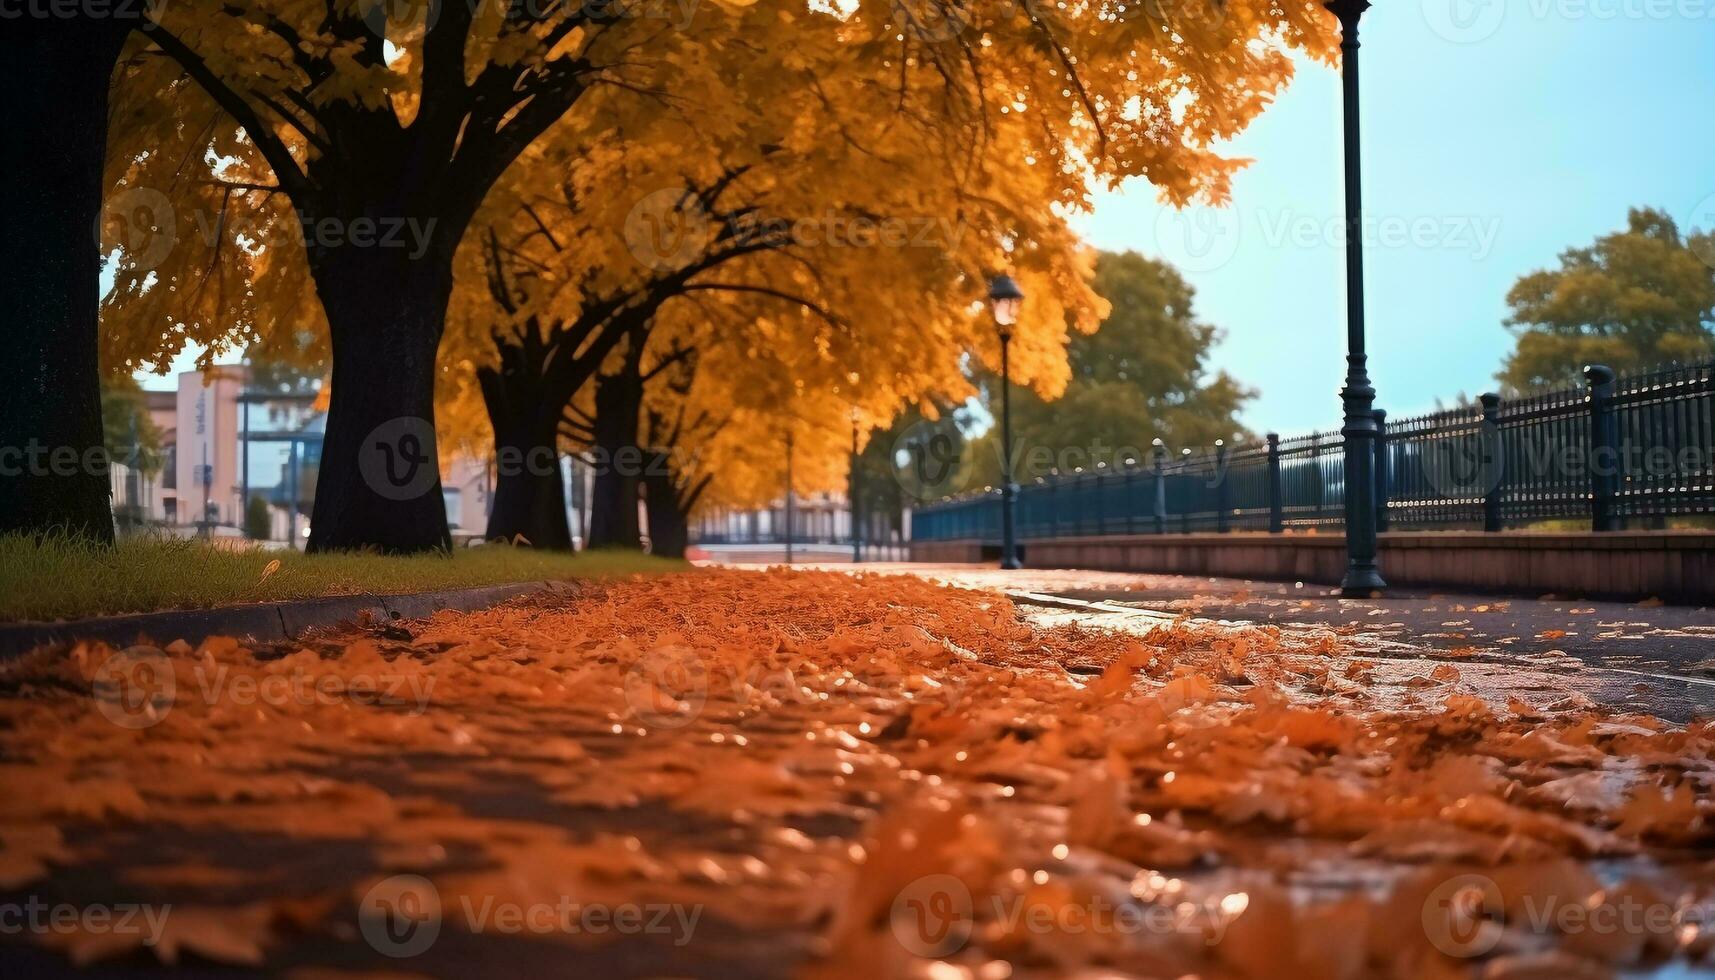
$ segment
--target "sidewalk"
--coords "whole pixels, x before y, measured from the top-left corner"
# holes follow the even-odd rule
[[[1290,628],[1331,630],[1361,649],[1383,656],[1442,659],[1489,669],[1515,668],[1572,677],[1586,696],[1617,711],[1646,711],[1677,722],[1715,714],[1715,612],[1706,607],[1668,606],[1553,598],[1513,599],[1400,589],[1381,599],[1346,600],[1334,589],[1317,585],[1082,570],[1026,569],[1008,572],[991,565],[934,565],[898,563],[864,565],[867,572],[917,575],[950,584],[1056,597],[1091,605],[1077,618],[1095,625],[1114,618],[1118,610],[1133,609],[1219,621],[1271,623]]]
[[[349,980],[364,974],[471,980],[547,975],[847,978],[1177,976],[1264,980],[1280,977],[1686,977],[1715,965],[1715,805],[1711,729],[1593,707],[1628,691],[1633,678],[1575,660],[1406,643],[1369,622],[1370,607],[1323,600],[1339,622],[1223,626],[1178,615],[1168,583],[1145,595],[1133,576],[912,567],[908,576],[724,569],[625,579],[372,629],[348,628],[293,642],[45,649],[0,667],[0,962],[31,977],[279,974],[291,980]],[[928,579],[1010,586],[1012,603],[989,590],[936,588]]]

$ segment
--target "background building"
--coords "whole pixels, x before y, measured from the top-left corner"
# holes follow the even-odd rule
[[[326,403],[319,382],[246,365],[222,365],[178,374],[175,390],[144,392],[147,415],[159,433],[160,467],[153,472],[117,459],[110,470],[114,509],[125,532],[144,529],[173,534],[255,539],[298,548],[308,536],[326,420]],[[493,486],[486,460],[461,455],[443,462],[443,493],[454,540],[481,538],[486,529]]]

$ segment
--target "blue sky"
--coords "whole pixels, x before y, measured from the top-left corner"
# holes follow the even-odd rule
[[[1520,274],[1550,265],[1561,250],[1623,225],[1628,206],[1652,204],[1703,228],[1715,223],[1715,0],[1382,0],[1364,16],[1362,34],[1364,195],[1367,218],[1366,281],[1371,369],[1382,407],[1396,417],[1433,409],[1437,399],[1486,391],[1512,340],[1503,325],[1505,293]],[[1282,97],[1230,148],[1255,160],[1235,181],[1231,212],[1171,212],[1141,181],[1097,197],[1094,214],[1078,223],[1093,244],[1173,259],[1197,290],[1199,315],[1227,331],[1213,362],[1261,392],[1244,415],[1250,429],[1289,434],[1337,424],[1344,363],[1340,86],[1335,71],[1306,62]]]

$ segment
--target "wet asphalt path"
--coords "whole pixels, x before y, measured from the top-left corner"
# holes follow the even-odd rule
[[[1059,608],[1075,619],[1118,626],[1127,615],[1180,616],[1236,623],[1273,623],[1289,629],[1336,631],[1361,653],[1387,660],[1447,660],[1475,673],[1530,687],[1552,678],[1614,710],[1648,713],[1677,723],[1715,715],[1715,611],[1711,608],[1573,600],[1550,596],[1512,599],[1397,589],[1381,599],[1346,600],[1328,587],[1303,584],[1075,570],[1028,569],[1007,573],[991,566],[887,565],[865,566],[869,571],[917,574],[962,586],[1001,588],[1023,601]]]

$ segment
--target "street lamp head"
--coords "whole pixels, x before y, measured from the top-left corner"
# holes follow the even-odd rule
[[[1323,6],[1335,15],[1342,25],[1343,40],[1354,41],[1356,30],[1360,17],[1371,5],[1370,0],[1323,0]]]
[[[989,296],[993,315],[1003,337],[1009,336],[1011,328],[1017,321],[1024,295],[1020,287],[1009,275],[998,275],[990,281]]]
[[[1356,18],[1373,6],[1370,0],[1323,0],[1322,6],[1332,12],[1344,22],[1347,18]]]

